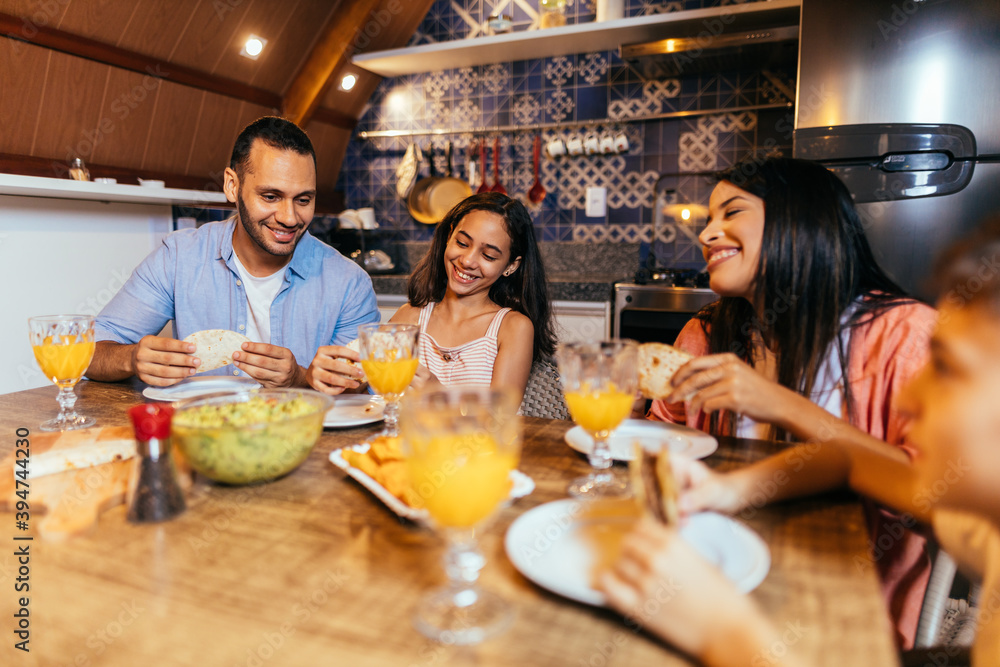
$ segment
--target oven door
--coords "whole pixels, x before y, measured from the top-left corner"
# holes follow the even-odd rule
[[[614,336],[621,338],[628,338],[641,342],[653,342],[674,343],[680,331],[701,308],[717,299],[718,295],[708,289],[671,287],[653,284],[643,285],[624,283],[615,285]]]

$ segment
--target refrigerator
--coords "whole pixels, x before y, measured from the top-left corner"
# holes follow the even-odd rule
[[[937,254],[992,215],[1000,215],[1000,0],[802,0],[800,50],[793,148],[795,157],[819,161],[838,174],[852,192],[878,263],[905,289],[928,301],[934,294],[928,278]]]

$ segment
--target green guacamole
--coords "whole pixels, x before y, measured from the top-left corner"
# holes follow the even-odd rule
[[[323,410],[318,410],[315,403],[303,398],[284,400],[255,396],[246,401],[195,406],[179,411],[172,422],[173,438],[194,469],[214,480],[231,484],[244,484],[273,479],[291,471],[307,457],[322,430]]]

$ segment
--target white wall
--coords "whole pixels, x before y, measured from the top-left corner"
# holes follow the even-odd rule
[[[114,295],[136,266],[172,228],[170,204],[133,204],[32,197],[0,196],[0,305],[3,315],[0,319],[0,394],[48,385],[33,357],[27,334],[27,318],[36,315],[63,314],[96,314]]]

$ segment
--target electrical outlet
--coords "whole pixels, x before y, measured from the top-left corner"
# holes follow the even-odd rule
[[[586,217],[605,217],[607,213],[606,198],[607,193],[605,187],[586,187],[585,210]]]

